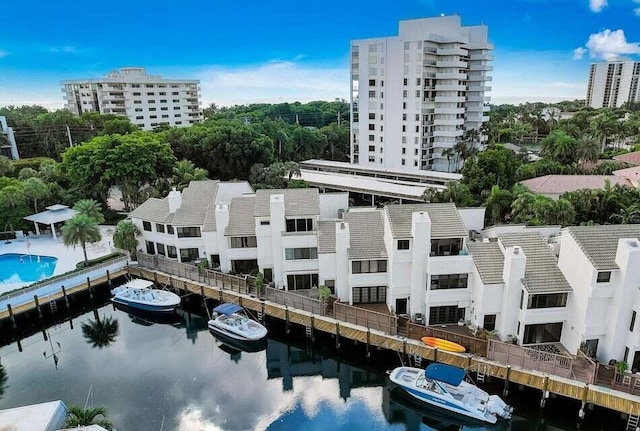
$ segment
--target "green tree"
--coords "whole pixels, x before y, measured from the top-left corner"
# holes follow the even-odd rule
[[[445,148],[442,152],[442,156],[447,158],[448,165],[447,172],[451,172],[451,159],[455,156],[455,152],[453,148]]]
[[[114,428],[112,423],[108,418],[108,412],[106,408],[102,407],[83,409],[77,406],[70,406],[67,411],[67,419],[65,423],[65,427],[70,428],[75,428],[83,426],[98,425],[110,431]]]
[[[173,168],[173,175],[171,179],[171,184],[181,191],[188,186],[191,181],[206,180],[208,174],[206,170],[201,168],[197,168],[191,161],[185,159],[178,162],[176,164]]]
[[[102,130],[101,134],[107,135],[116,134],[124,135],[135,132],[139,129],[129,121],[131,120],[125,118],[119,117],[117,118],[111,119],[104,121]]]
[[[18,178],[22,180],[25,180],[29,178],[35,177],[38,175],[38,171],[32,168],[28,167],[20,169],[20,170],[18,174]]]
[[[596,137],[589,135],[582,135],[577,141],[576,152],[575,156],[577,160],[583,167],[585,163],[589,162],[593,163],[597,161],[600,151],[600,145]]]
[[[101,235],[96,220],[85,214],[76,214],[74,217],[66,221],[62,229],[63,241],[66,246],[72,246],[81,245],[83,250],[85,267],[88,264],[88,260],[86,248],[86,244],[100,241]]]
[[[113,236],[113,240],[115,247],[126,250],[130,253],[131,259],[136,260],[136,248],[138,244],[137,236],[141,233],[140,232],[136,225],[131,220],[120,220],[116,226]]]
[[[47,198],[49,195],[49,189],[45,183],[40,179],[36,177],[32,177],[23,182],[23,191],[26,198],[32,201],[35,213],[39,213],[38,205],[38,201]]]
[[[611,109],[604,109],[601,114],[594,118],[591,123],[592,133],[601,140],[601,151],[604,152],[606,144],[608,138],[614,134],[617,128],[618,122],[617,118]]]
[[[12,173],[14,171],[14,167],[13,163],[8,157],[4,156],[0,156],[0,176],[5,176]]]
[[[93,219],[97,224],[104,223],[105,219],[102,213],[102,208],[101,204],[96,201],[92,199],[84,199],[77,201],[73,208],[79,214],[83,214]]]
[[[490,191],[493,185],[497,185],[502,189],[508,190],[512,188],[516,180],[515,174],[522,161],[511,150],[507,149],[500,145],[494,145],[489,147],[484,151],[476,155],[469,158],[465,163],[461,171],[463,176],[462,182],[467,185],[475,200],[480,201],[483,191]]]
[[[434,188],[430,188],[426,189],[423,195],[423,199],[427,202],[437,203],[438,202],[452,202],[458,207],[472,207],[477,205],[473,195],[465,184],[456,181],[448,183],[446,189],[439,191]]]
[[[612,223],[617,224],[640,224],[640,204],[635,203],[627,207],[620,208],[617,212],[611,215],[609,219]]]
[[[27,201],[22,187],[14,185],[9,185],[0,189],[0,216],[5,223],[5,230],[7,225],[9,226],[11,232],[15,231],[14,227],[23,222],[22,217],[28,215],[28,210],[25,205]]]
[[[565,165],[575,162],[577,146],[576,140],[561,129],[557,129],[550,133],[546,138],[541,141],[541,150],[540,154],[544,157]]]
[[[514,199],[512,194],[509,190],[505,190],[496,185],[494,185],[491,189],[489,194],[485,202],[488,220],[491,225],[502,223],[509,214],[511,210],[511,206]]]

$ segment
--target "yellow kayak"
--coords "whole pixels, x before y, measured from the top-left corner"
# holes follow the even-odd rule
[[[444,339],[432,337],[422,337],[421,341],[429,346],[442,350],[454,352],[462,353],[466,351],[465,347],[453,342]]]

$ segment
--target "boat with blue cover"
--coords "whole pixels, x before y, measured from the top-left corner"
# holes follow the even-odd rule
[[[498,396],[489,394],[471,383],[464,381],[466,374],[464,369],[440,363],[431,364],[425,369],[410,367],[398,367],[391,372],[389,377],[392,382],[412,397],[431,406],[459,415],[465,416],[486,423],[494,424],[500,419],[510,420],[513,408],[509,406]]]
[[[214,334],[218,334],[238,340],[253,341],[257,341],[265,338],[267,334],[267,330],[263,325],[256,321],[249,318],[243,308],[237,304],[229,303],[223,303],[213,309],[211,318],[208,322],[208,327]]]
[[[141,279],[133,279],[111,290],[111,294],[114,295],[111,300],[115,303],[142,310],[156,312],[167,312],[174,311],[181,301],[180,297],[174,293],[153,288],[154,284],[150,281]]]

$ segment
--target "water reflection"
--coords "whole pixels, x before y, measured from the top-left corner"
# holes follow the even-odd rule
[[[103,317],[101,320],[96,313],[96,320],[90,320],[86,323],[82,323],[81,328],[84,337],[90,345],[94,348],[102,349],[108,347],[113,343],[114,343],[119,333],[119,325],[117,319],[110,317]]]
[[[6,390],[6,389],[8,377],[5,367],[0,364],[0,399],[2,399]]]
[[[397,356],[389,364],[381,352],[374,351],[372,361],[367,361],[363,354],[351,354],[343,347],[339,359],[330,342],[305,343],[304,339],[296,341],[295,335],[278,340],[270,338],[263,350],[253,352],[219,340],[208,332],[206,317],[180,311],[168,321],[158,321],[115,308],[109,304],[96,310],[101,322],[118,321],[119,335],[112,337],[108,348],[94,348],[85,341],[84,331],[76,328],[98,323],[91,311],[77,317],[75,327],[69,323],[54,326],[23,339],[21,353],[15,342],[0,348],[1,363],[6,369],[4,381],[0,370],[0,389],[6,387],[4,397],[0,401],[0,409],[60,399],[69,404],[84,405],[91,385],[95,406],[106,406],[117,430],[156,431],[161,428],[181,431],[326,429],[337,430],[391,430],[438,429],[423,414],[386,396],[386,370],[397,364]],[[49,348],[51,338],[63,345],[57,371],[41,354]],[[516,420],[517,429],[536,429],[535,420]],[[283,333],[275,322],[269,327],[273,336]],[[601,429],[586,421],[584,429]],[[11,386],[6,386],[6,373],[11,374]],[[563,429],[574,429],[574,422]]]

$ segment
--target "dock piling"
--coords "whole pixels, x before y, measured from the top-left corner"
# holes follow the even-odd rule
[[[39,318],[42,319],[43,315],[42,314],[41,308],[39,302],[38,296],[36,295],[34,295],[34,301],[36,309],[38,313]]]
[[[366,349],[366,357],[369,358],[370,358],[371,354],[370,349],[370,330],[371,329],[367,328]]]
[[[549,375],[545,373],[542,391],[542,395],[540,403],[540,408],[544,408],[546,404],[546,401],[549,397],[548,387]]]
[[[61,287],[61,288],[67,311],[69,311],[70,307],[68,296],[65,288],[63,284]]]
[[[18,328],[17,327],[15,316],[13,312],[13,310],[10,304],[7,304],[7,308],[11,322],[12,322],[12,326],[14,330]]]
[[[338,321],[336,321],[336,349],[340,349],[340,343],[339,339],[340,335],[340,325]]]
[[[88,277],[86,278],[87,282],[87,285],[91,301],[92,300],[94,299],[93,290],[93,286],[92,288],[90,277]]]
[[[511,369],[511,365],[507,365],[506,370],[505,380],[504,383],[503,396],[508,396],[509,388],[509,382]]]
[[[110,289],[112,286],[112,282],[110,274],[110,272],[107,268],[106,273],[107,282]]]
[[[285,320],[286,334],[289,335],[290,333],[290,328],[289,311],[288,306],[285,306]]]

